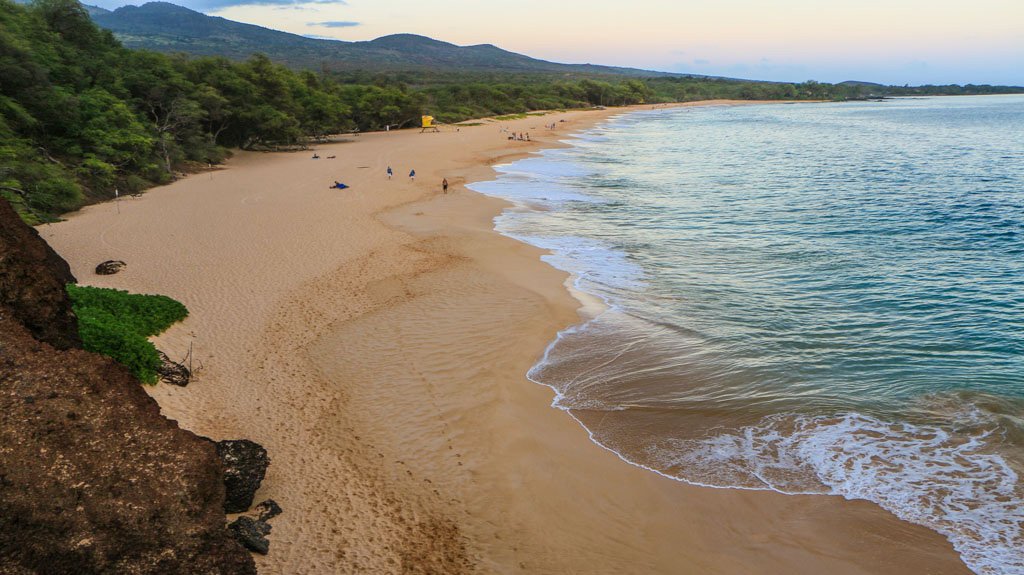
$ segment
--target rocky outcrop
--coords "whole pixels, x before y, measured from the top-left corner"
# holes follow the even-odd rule
[[[261,521],[267,521],[279,515],[283,512],[282,508],[273,499],[268,499],[263,502],[254,508],[254,510],[258,515],[258,519]]]
[[[59,349],[81,347],[76,318],[64,289],[65,284],[75,281],[68,264],[45,243],[34,229],[24,224],[9,203],[0,198],[0,308],[6,308],[9,313],[28,329],[32,336]]]
[[[159,407],[124,367],[107,358],[78,349],[73,316],[63,286],[71,277],[66,265],[19,220],[7,218],[10,208],[0,199],[0,376],[0,573],[60,575],[67,574],[256,574],[253,558],[236,541],[225,526],[223,468],[212,443],[182,429],[161,415]]]
[[[268,521],[284,512],[274,500],[269,499],[256,506],[253,510],[255,517],[251,514],[240,516],[228,526],[238,542],[251,551],[265,555],[269,552],[270,543],[266,536],[273,530]]]
[[[264,478],[270,460],[265,449],[260,445],[248,440],[224,440],[216,443],[216,450],[222,461],[225,469],[224,479],[226,490],[224,509],[226,513],[241,513],[247,511],[252,504],[255,494]]]
[[[251,551],[264,555],[268,553],[270,544],[266,537],[271,531],[271,527],[267,522],[247,516],[241,516],[229,525],[229,528],[232,532],[237,540],[245,547]]]

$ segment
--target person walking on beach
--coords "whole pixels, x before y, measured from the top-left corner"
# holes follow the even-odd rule
[[[409,174],[409,177],[411,181],[415,181],[415,178],[416,174],[415,169],[412,169]]]
[[[393,175],[393,171],[391,167],[392,166],[388,166],[386,171],[388,180],[391,180]]]
[[[442,182],[443,194],[447,194],[448,189],[449,185],[448,181],[445,177]]]

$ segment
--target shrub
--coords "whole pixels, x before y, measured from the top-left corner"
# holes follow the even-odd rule
[[[134,174],[128,174],[122,181],[122,193],[129,193],[127,194],[139,193],[152,186],[152,183],[139,176]]]
[[[128,368],[142,383],[153,384],[157,382],[157,374],[161,361],[154,345],[145,337],[125,328],[118,319],[102,310],[94,309],[76,310],[79,322],[79,331],[86,350],[110,357]]]
[[[120,290],[82,286],[68,284],[67,290],[72,300],[73,307],[79,321],[79,331],[86,350],[108,356],[126,366],[140,381],[150,384],[156,384],[161,360],[155,347],[147,338],[162,332],[175,323],[187,317],[188,312],[183,304],[165,296],[132,294]]]

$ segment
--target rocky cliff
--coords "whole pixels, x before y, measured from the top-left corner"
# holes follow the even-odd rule
[[[79,349],[76,324],[62,285],[71,278],[68,266],[0,199],[0,574],[256,574],[253,558],[232,538],[225,526],[223,466],[212,443],[182,429],[161,415],[158,407],[126,369],[111,360]]]
[[[8,202],[0,198],[0,306],[26,327],[35,338],[50,344],[58,349],[81,347],[77,326],[77,321],[71,309],[71,304],[64,290],[64,285],[75,281],[68,264],[43,241],[34,229],[24,224]]]

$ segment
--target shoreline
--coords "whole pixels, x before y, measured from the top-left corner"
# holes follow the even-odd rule
[[[222,171],[195,175],[122,204],[120,217],[109,203],[90,206],[61,223],[38,228],[85,284],[167,294],[188,304],[193,316],[158,339],[158,346],[178,358],[193,340],[203,367],[190,388],[147,387],[167,416],[208,437],[248,436],[268,448],[273,463],[256,499],[275,498],[286,510],[275,522],[270,555],[256,559],[262,573],[322,572],[719,573],[892,573],[905,572],[968,573],[946,540],[927,529],[900,521],[871,503],[816,496],[798,496],[693,487],[626,464],[586,438],[586,429],[550,405],[552,391],[525,378],[559,330],[579,321],[579,303],[564,286],[568,275],[540,261],[544,251],[495,232],[492,219],[511,204],[465,189],[464,184],[494,178],[492,166],[565,144],[560,139],[629,109],[556,113],[423,135],[411,131],[363,134],[349,142],[319,146],[340,159],[311,161],[307,155],[242,153]],[[128,260],[129,268],[117,276],[93,276],[92,265],[110,258]],[[506,142],[499,126],[531,132],[533,142]],[[351,190],[324,191],[343,169]],[[560,118],[568,121],[552,133],[535,127]],[[443,175],[454,185],[447,196],[436,190]],[[395,182],[382,178],[385,164],[397,167]],[[421,177],[414,183],[401,176],[412,165]]]

